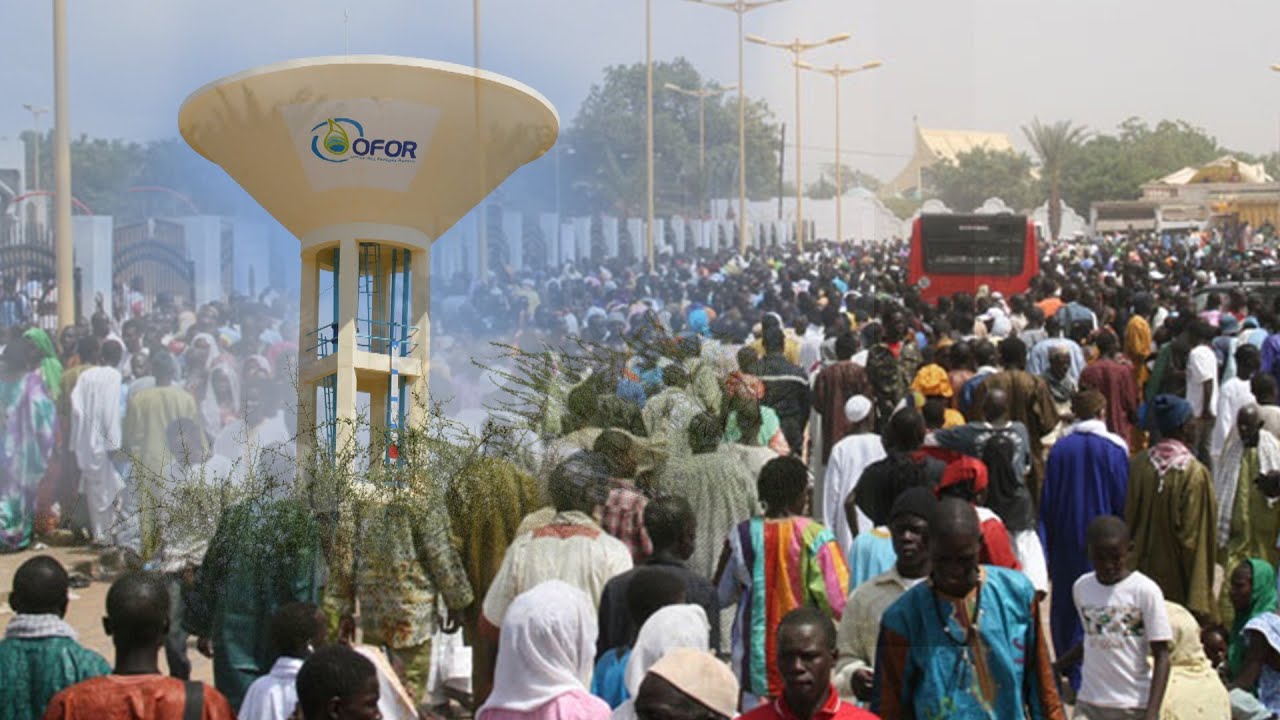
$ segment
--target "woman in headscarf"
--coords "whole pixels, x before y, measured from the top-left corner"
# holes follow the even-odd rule
[[[61,390],[63,367],[52,340],[44,329],[32,328],[25,332],[23,336],[31,342],[39,352],[41,356],[39,369],[47,392],[52,400],[56,403],[59,398]]]
[[[29,339],[8,342],[0,359],[0,436],[0,552],[10,552],[25,549],[32,540],[38,483],[44,475],[54,447],[56,423],[56,406],[47,391],[41,374],[37,372],[39,353]]]
[[[1280,712],[1280,670],[1275,669],[1280,665],[1280,615],[1273,611],[1262,613],[1247,622],[1243,633],[1247,647],[1243,666],[1239,674],[1235,676],[1228,688],[1231,692],[1233,706],[1251,706],[1256,710],[1256,704],[1250,703],[1247,698],[1254,696],[1272,719]],[[1251,717],[1267,717],[1258,712]]]
[[[240,414],[239,391],[239,376],[229,355],[225,355],[213,335],[209,333],[196,333],[185,353],[187,380],[187,387],[199,404],[202,427],[209,437],[216,438],[225,425]]]
[[[183,369],[187,382],[187,388],[195,398],[203,398],[208,385],[209,374],[222,353],[213,335],[208,333],[197,333],[186,346],[182,354],[183,364]]]
[[[701,606],[692,604],[679,604],[665,607],[657,611],[646,621],[638,634],[625,670],[624,679],[628,699],[613,712],[612,720],[635,720],[634,700],[646,675],[653,666],[671,651],[680,648],[708,651],[710,626],[705,612]]]
[[[274,375],[271,363],[262,355],[249,355],[244,361],[242,370],[243,378],[247,381],[257,379],[267,380],[272,379]]]
[[[63,465],[59,452],[49,454],[46,470],[39,484],[37,500],[37,532],[50,532],[59,525],[61,518],[55,504],[73,499],[61,491],[59,481],[63,476]],[[62,391],[63,367],[53,342],[45,330],[38,328],[30,328],[22,336],[32,344],[40,356],[39,365],[39,374],[44,384],[45,391],[56,406]],[[61,426],[55,423],[55,447],[62,444],[60,436]]]
[[[1228,591],[1234,613],[1228,649],[1228,673],[1231,678],[1237,678],[1243,669],[1248,648],[1248,641],[1244,631],[1248,623],[1254,618],[1265,613],[1273,613],[1277,608],[1276,570],[1265,560],[1251,558],[1235,567],[1228,579]]]
[[[583,592],[561,581],[547,581],[520,595],[511,603],[503,618],[492,693],[476,715],[476,720],[606,720],[612,714],[607,703],[590,695],[587,690],[590,679],[598,629],[593,603]]]
[[[232,365],[221,363],[210,369],[208,382],[203,396],[200,401],[201,416],[205,430],[210,437],[217,437],[223,428],[242,414],[240,400],[240,384],[239,375]]]
[[[1175,603],[1166,603],[1167,614],[1173,633],[1173,639],[1170,655],[1170,674],[1160,713],[1160,720],[1228,720],[1232,717],[1230,696],[1205,653],[1202,645],[1200,627],[1189,611]]]
[[[789,455],[791,450],[782,431],[779,417],[773,409],[761,404],[757,399],[738,394],[728,396],[727,413],[723,439],[724,443],[737,443],[748,446],[767,447],[778,455]]]

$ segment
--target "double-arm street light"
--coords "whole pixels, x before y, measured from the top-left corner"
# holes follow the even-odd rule
[[[737,85],[730,85],[721,87],[707,86],[696,89],[687,89],[672,83],[666,83],[665,88],[670,91],[698,99],[699,137],[699,186],[698,197],[700,218],[706,212],[705,201],[706,172],[705,167],[705,106],[707,98],[717,96],[735,89]]]
[[[32,186],[27,190],[40,190],[40,153],[42,136],[40,121],[40,116],[49,112],[50,108],[46,106],[42,106],[29,103],[24,103],[22,107],[32,114],[33,122],[33,128],[35,133],[34,146],[33,179]]]
[[[841,106],[841,82],[845,77],[882,66],[882,61],[876,60],[854,67],[844,67],[838,64],[828,67],[821,67],[802,61],[796,63],[798,68],[826,75],[834,79],[835,91],[835,154],[836,222],[837,242],[842,242],[846,239],[843,232],[842,209],[843,187],[842,183],[841,124],[840,118]]]
[[[745,97],[743,51],[745,36],[743,26],[744,16],[749,12],[785,0],[689,0],[692,2],[731,11],[737,15],[738,42],[738,123],[739,145],[738,169],[739,189],[738,217],[739,233],[739,252],[745,255],[748,243],[747,230],[745,140]]]
[[[846,41],[852,36],[848,33],[840,33],[819,41],[806,42],[796,38],[789,42],[773,41],[754,35],[747,35],[746,40],[754,43],[789,51],[792,55],[792,63],[795,69],[796,116],[795,120],[796,198],[797,250],[804,250],[805,228],[802,209],[803,197],[801,117],[801,84],[800,75],[802,56],[805,52]]]

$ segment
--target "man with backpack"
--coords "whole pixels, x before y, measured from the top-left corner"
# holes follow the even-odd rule
[[[1001,388],[991,388],[985,395],[981,411],[986,420],[974,421],[959,427],[935,431],[930,439],[933,444],[979,459],[987,466],[988,480],[986,504],[1001,520],[1009,531],[1019,563],[1038,591],[1048,592],[1048,575],[1042,547],[1036,531],[1035,512],[1026,478],[1031,466],[1030,454],[1031,442],[1026,425],[1010,419],[1009,395]]]
[[[975,419],[997,422],[1002,419],[989,414],[990,407],[1000,407],[1006,410],[1010,421],[1021,424],[1029,438],[1030,473],[1027,484],[1031,498],[1038,498],[1044,469],[1044,450],[1041,439],[1055,428],[1059,421],[1059,416],[1048,386],[1044,379],[1026,371],[1027,348],[1017,337],[1010,337],[1001,342],[998,349],[1002,370],[988,377],[974,392]],[[985,399],[996,390],[1003,391],[1005,399],[988,407]]]

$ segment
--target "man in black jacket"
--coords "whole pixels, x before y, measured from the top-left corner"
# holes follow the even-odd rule
[[[810,415],[811,403],[811,393],[807,377],[801,368],[787,361],[784,355],[785,343],[784,331],[779,327],[767,327],[763,333],[764,357],[756,364],[755,373],[765,384],[766,392],[762,403],[775,411],[779,417],[783,433],[794,455],[800,456],[803,448],[803,436]]]

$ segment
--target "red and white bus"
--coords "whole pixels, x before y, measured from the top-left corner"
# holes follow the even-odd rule
[[[929,302],[960,292],[973,294],[983,285],[1006,296],[1025,292],[1039,272],[1038,233],[1036,226],[1028,217],[1019,215],[925,214],[914,220],[910,249],[908,281],[920,290],[922,298]]]

